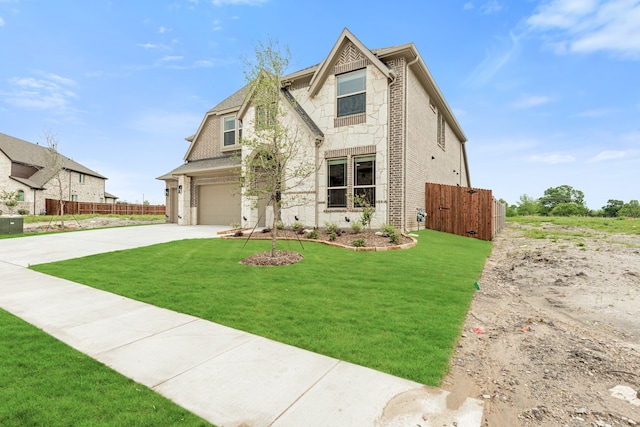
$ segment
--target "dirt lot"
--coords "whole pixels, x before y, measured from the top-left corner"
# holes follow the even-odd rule
[[[573,237],[581,231],[573,227],[543,225],[547,230],[562,233],[560,238],[535,239],[524,237],[525,225],[511,224],[495,239],[492,254],[486,264],[452,364],[451,370],[443,386],[452,391],[452,400],[472,396],[485,401],[484,426],[617,426],[640,425],[640,401],[635,393],[640,389],[640,235],[605,234],[589,230],[588,237]],[[625,400],[613,397],[609,390],[617,386],[631,387],[634,393]]]
[[[164,223],[167,221],[163,218],[156,220],[134,220],[118,217],[96,217],[88,219],[77,220],[72,216],[66,216],[64,224],[65,230],[73,230],[125,226],[144,224],[151,224]],[[37,233],[57,231],[62,230],[62,225],[59,219],[55,221],[47,221],[32,223],[25,223],[23,228],[25,233]]]

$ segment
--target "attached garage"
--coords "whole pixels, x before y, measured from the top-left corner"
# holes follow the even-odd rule
[[[240,222],[241,218],[241,200],[238,185],[234,183],[230,184],[220,184],[202,185],[198,186],[198,223],[205,225],[229,225],[234,222]]]

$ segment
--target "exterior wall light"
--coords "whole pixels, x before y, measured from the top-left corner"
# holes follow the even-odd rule
[[[183,185],[182,187],[182,185],[178,185],[178,193],[181,194],[182,192]]]

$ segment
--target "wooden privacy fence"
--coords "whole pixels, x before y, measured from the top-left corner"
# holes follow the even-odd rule
[[[426,183],[426,216],[425,220],[426,228],[439,231],[490,241],[505,226],[506,206],[502,203],[493,198],[491,190]]]
[[[166,215],[166,207],[162,205],[124,204],[79,202],[64,201],[64,214],[96,214],[135,215]],[[59,201],[55,199],[46,199],[46,215],[60,215]]]

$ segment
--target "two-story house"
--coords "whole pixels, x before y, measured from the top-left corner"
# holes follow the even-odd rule
[[[61,154],[54,156],[49,148],[0,133],[0,191],[15,192],[18,196],[18,205],[16,209],[26,210],[31,214],[39,214],[45,212],[45,198],[58,200],[103,203],[114,202],[117,197],[105,192],[105,182],[107,178]]]
[[[283,77],[282,95],[285,100],[287,127],[293,127],[304,146],[301,156],[314,164],[316,173],[294,191],[304,194],[305,203],[282,209],[281,218],[285,224],[293,223],[295,217],[306,226],[323,227],[326,222],[334,222],[343,227],[349,226],[347,220],[357,219],[361,210],[353,201],[353,195],[365,196],[375,208],[372,224],[374,228],[386,223],[404,230],[417,228],[416,209],[425,207],[425,184],[429,182],[470,187],[470,180],[465,145],[466,137],[414,44],[369,50],[346,28],[323,62]],[[190,143],[181,166],[158,178],[165,181],[169,221],[184,225],[241,223],[243,227],[270,224],[267,202],[254,203],[244,197],[239,178],[240,157],[248,155],[241,142],[243,136],[250,137],[255,130],[257,114],[245,86],[207,112],[196,133],[186,140]]]

